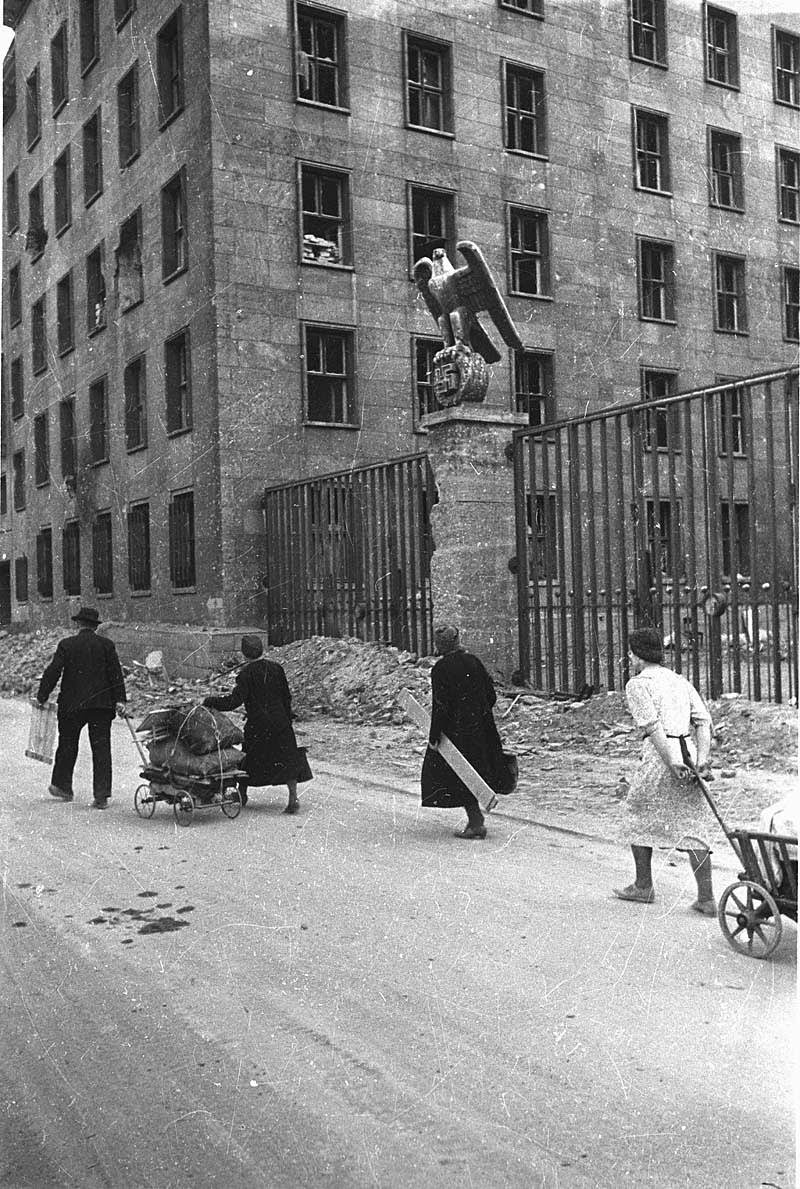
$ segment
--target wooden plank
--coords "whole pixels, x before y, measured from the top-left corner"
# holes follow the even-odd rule
[[[484,813],[490,813],[497,803],[497,795],[455,746],[445,733],[442,733],[436,749],[456,774],[476,797]],[[430,715],[408,690],[401,690],[398,699],[405,712],[427,737],[430,725]]]

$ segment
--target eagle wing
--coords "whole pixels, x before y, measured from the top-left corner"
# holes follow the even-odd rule
[[[430,258],[421,258],[414,265],[413,273],[417,288],[422,295],[429,310],[437,324],[444,312],[437,297],[430,287],[429,283],[433,273],[433,264]]]
[[[523,345],[483,254],[476,244],[470,241],[460,241],[456,247],[467,263],[452,274],[451,280],[457,290],[458,304],[464,305],[471,313],[487,312],[507,346],[519,350]]]

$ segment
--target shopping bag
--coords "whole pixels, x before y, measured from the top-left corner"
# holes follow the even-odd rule
[[[304,783],[313,779],[313,774],[307,758],[307,749],[304,747],[297,747],[300,763],[300,769],[297,778],[298,783]]]
[[[52,763],[54,755],[57,726],[57,707],[55,703],[48,702],[43,705],[33,698],[31,704],[31,716],[28,743],[25,753],[26,757],[34,759],[48,764]]]

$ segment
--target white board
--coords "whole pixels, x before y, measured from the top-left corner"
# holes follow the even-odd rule
[[[497,803],[497,795],[446,735],[442,733],[438,744],[435,748],[456,774],[476,797],[484,813],[490,813]],[[430,726],[430,715],[408,690],[401,690],[398,699],[405,713],[411,718],[427,737]]]

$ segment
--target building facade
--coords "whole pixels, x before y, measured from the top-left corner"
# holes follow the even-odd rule
[[[443,245],[456,266],[458,239],[476,240],[491,265],[525,346],[495,366],[487,402],[541,422],[644,397],[650,399],[790,365],[798,352],[800,185],[800,15],[691,0],[466,0],[425,4],[363,0],[332,5],[286,0],[253,0],[246,6],[167,0],[30,0],[3,6],[17,37],[4,71],[4,168],[2,483],[0,589],[2,618],[35,623],[63,620],[72,599],[97,602],[105,619],[214,624],[262,622],[265,612],[264,486],[424,450],[437,331],[412,279],[413,262]]]

